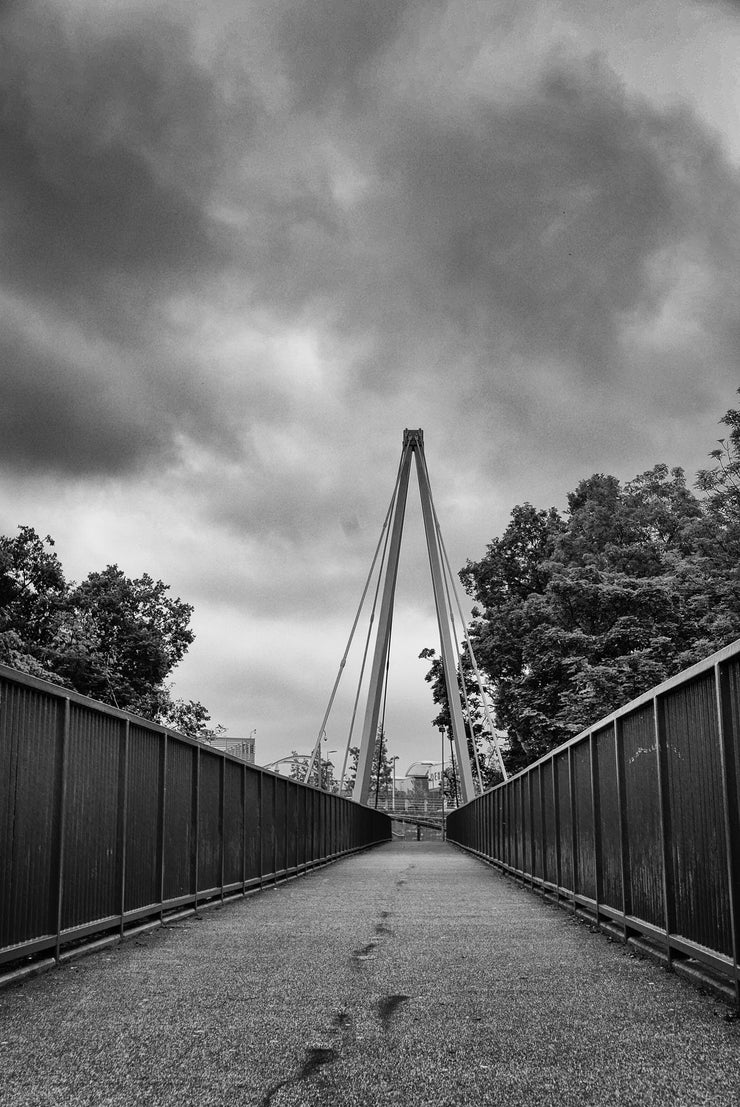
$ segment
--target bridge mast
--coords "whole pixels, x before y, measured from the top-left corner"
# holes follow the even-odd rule
[[[440,646],[460,776],[463,803],[474,798],[474,788],[457,678],[456,658],[450,631],[450,620],[446,605],[444,583],[437,530],[423,444],[423,430],[406,430],[404,434],[398,488],[393,514],[376,640],[371,671],[367,705],[363,727],[353,797],[358,802],[366,803],[369,794],[373,757],[377,741],[385,672],[390,644],[390,636],[401,541],[412,455],[415,459],[440,639]]]

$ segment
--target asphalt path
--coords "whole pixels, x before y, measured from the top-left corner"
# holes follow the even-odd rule
[[[394,842],[329,866],[274,889],[179,921],[0,992],[0,1104],[4,1107],[59,1107],[151,1105],[288,1107],[327,1105],[450,1107],[462,1105],[718,1105],[740,1105],[740,1026],[727,1007],[498,875],[495,871],[443,842]]]

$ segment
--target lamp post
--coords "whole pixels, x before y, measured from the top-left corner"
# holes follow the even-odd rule
[[[445,806],[444,795],[444,753],[445,731],[445,727],[438,727],[441,738],[441,766],[440,789],[440,794],[441,814],[444,819]]]
[[[399,758],[398,754],[391,759],[392,764],[393,780],[392,805],[392,810],[395,814],[396,806],[396,763]]]
[[[337,752],[337,749],[327,750],[325,749],[323,759],[319,750],[318,783],[319,789],[324,790],[323,777],[324,777],[323,766],[327,765],[327,777],[328,775],[328,758],[330,754]],[[328,739],[325,730],[323,733],[323,741],[328,743]]]

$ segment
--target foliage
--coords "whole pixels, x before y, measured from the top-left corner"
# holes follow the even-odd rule
[[[16,536],[0,536],[0,661],[16,669],[60,683],[103,702],[162,723],[191,736],[213,737],[217,730],[209,728],[210,717],[205,707],[196,701],[173,700],[166,679],[195,638],[189,624],[193,607],[169,595],[169,587],[146,574],[136,579],[128,578],[116,564],[90,574],[80,584],[67,583],[51,537],[41,538],[32,527],[22,526]]]
[[[503,780],[498,758],[488,728],[480,694],[467,650],[463,642],[461,646],[462,676],[458,669],[458,687],[468,746],[468,755],[472,764],[478,763],[484,791]],[[438,729],[444,730],[447,737],[451,732],[451,719],[445,674],[441,657],[437,656],[434,649],[426,648],[418,655],[420,659],[431,659],[432,663],[424,678],[431,685],[433,701],[441,708],[431,723]],[[446,779],[445,794],[451,799],[454,794],[454,784],[451,769],[445,771]]]
[[[470,595],[477,601],[471,630],[478,659],[492,681],[497,721],[509,734],[509,768],[517,769],[642,692],[740,635],[740,595],[737,564],[740,541],[711,502],[701,502],[686,486],[683,471],[659,465],[622,486],[616,477],[598,474],[581,482],[568,499],[568,514],[537,512],[529,505],[516,509],[503,537],[492,542],[480,563],[468,562],[460,577]]]
[[[698,497],[687,486],[682,469],[658,465],[623,485],[615,476],[596,474],[580,482],[567,499],[567,511],[539,510],[527,503],[514,507],[505,533],[491,542],[479,562],[468,561],[459,577],[475,604],[470,632],[479,665],[490,683],[497,725],[508,730],[507,767],[513,772],[659,682],[740,636],[740,410],[729,410],[721,420],[730,433],[710,455],[715,465],[697,474]],[[430,650],[420,656],[434,659],[427,677],[440,710],[433,724],[449,727],[449,710],[441,663]],[[473,697],[465,712],[469,743],[480,740],[480,706]]]
[[[392,790],[393,780],[393,761],[388,758],[387,738],[383,730],[379,728],[373,756],[368,801],[369,806],[377,805],[378,796],[388,796]],[[351,795],[354,788],[357,772],[360,751],[358,746],[351,746],[349,750],[347,767],[342,788],[343,794]]]
[[[697,485],[704,494],[713,511],[727,523],[740,522],[740,409],[729,409],[719,421],[729,428],[729,437],[718,440],[719,448],[715,448],[709,455],[715,463],[711,468],[700,470],[697,477]]]
[[[319,765],[318,761],[314,763],[310,779],[307,783],[315,786],[319,785],[324,791],[334,792],[338,790],[338,785],[334,777],[334,765],[332,761],[321,757],[320,764],[321,774],[319,779]],[[306,774],[310,757],[293,750],[291,754],[292,760],[290,772],[290,778],[301,782],[306,782]]]

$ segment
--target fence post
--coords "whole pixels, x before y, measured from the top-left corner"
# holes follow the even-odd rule
[[[60,953],[62,922],[64,883],[64,846],[66,823],[66,816],[68,785],[68,749],[70,737],[71,715],[71,703],[69,698],[65,698],[63,712],[60,740],[60,776],[58,830],[58,839],[56,857],[56,932],[55,961],[59,961]]]
[[[126,718],[123,727],[122,771],[119,783],[119,812],[120,846],[120,934],[123,938],[124,930],[125,900],[127,872],[127,838],[128,816],[129,770],[130,746],[130,721]]]
[[[600,915],[599,908],[603,898],[603,870],[601,844],[600,809],[599,804],[599,774],[597,745],[593,731],[590,731],[589,738],[590,772],[592,807],[594,860],[595,877],[596,920],[598,924]]]
[[[740,820],[736,798],[738,794],[738,769],[735,758],[735,742],[736,736],[733,732],[730,683],[728,677],[727,665],[717,663],[714,670],[721,766],[723,786],[723,801],[731,935],[734,978],[733,983],[736,1003],[740,1004],[740,977],[738,971],[738,962],[740,955],[740,934],[738,928],[740,920],[740,857],[738,852],[740,847]]]
[[[667,774],[665,740],[665,728],[660,697],[653,697],[653,712],[657,765],[659,811],[663,862],[663,893],[667,965],[671,967],[673,958],[670,937],[675,927],[675,894],[670,852],[671,835],[670,808],[666,778]]]

